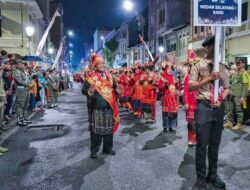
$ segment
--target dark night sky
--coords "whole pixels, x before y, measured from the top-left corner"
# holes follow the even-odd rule
[[[63,4],[64,14],[64,25],[65,31],[72,29],[75,33],[75,37],[71,40],[74,45],[74,65],[79,65],[80,59],[83,55],[83,43],[93,43],[93,34],[96,28],[108,28],[113,29],[120,25],[126,20],[130,19],[133,15],[133,13],[127,13],[123,10],[122,6],[123,0],[62,0]],[[147,0],[133,0],[136,4],[137,8],[140,10],[144,8],[147,4]]]

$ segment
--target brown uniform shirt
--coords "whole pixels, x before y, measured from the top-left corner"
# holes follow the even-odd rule
[[[192,83],[199,82],[209,75],[211,75],[211,70],[209,67],[210,60],[205,59],[193,65],[191,69],[190,76],[189,84]],[[204,100],[210,100],[210,83],[208,83],[198,88],[197,92],[198,91],[197,99]],[[224,89],[228,89],[230,85],[229,82],[229,78],[226,72],[226,70],[224,66],[222,65],[221,64],[219,70],[220,74],[221,78],[220,77],[221,82],[221,86],[222,85]]]

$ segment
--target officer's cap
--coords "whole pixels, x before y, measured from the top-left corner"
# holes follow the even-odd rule
[[[208,36],[202,44],[203,47],[208,47],[214,44],[215,42],[215,36],[213,35],[209,35],[211,36]]]

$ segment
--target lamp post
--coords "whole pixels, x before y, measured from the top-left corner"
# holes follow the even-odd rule
[[[74,36],[74,32],[71,30],[69,30],[68,33],[69,36],[72,37]]]
[[[162,55],[164,51],[165,50],[163,46],[160,46],[158,49],[160,53],[160,56],[162,62]]]
[[[130,0],[126,0],[123,2],[123,6],[125,10],[130,12],[131,11],[134,9],[134,5],[132,1]]]
[[[29,40],[29,55],[31,55],[31,38],[33,35],[35,31],[35,30],[33,26],[27,26],[25,29],[27,35]]]
[[[53,58],[54,49],[53,48],[49,48],[48,50],[49,56],[50,54],[50,59],[54,59]]]

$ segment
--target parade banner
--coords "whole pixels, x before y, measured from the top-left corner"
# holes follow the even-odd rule
[[[240,0],[194,0],[194,25],[197,26],[240,26],[241,24],[241,11],[242,1]]]
[[[48,35],[50,30],[52,27],[54,23],[57,16],[61,16],[57,8],[56,12],[55,12],[53,17],[44,34],[41,40],[40,41],[35,55],[38,56],[40,56],[41,53],[46,41]]]
[[[57,53],[56,57],[52,66],[52,69],[55,68],[55,67],[59,61],[59,59],[62,53],[63,49],[63,40],[62,40],[59,48]]]

